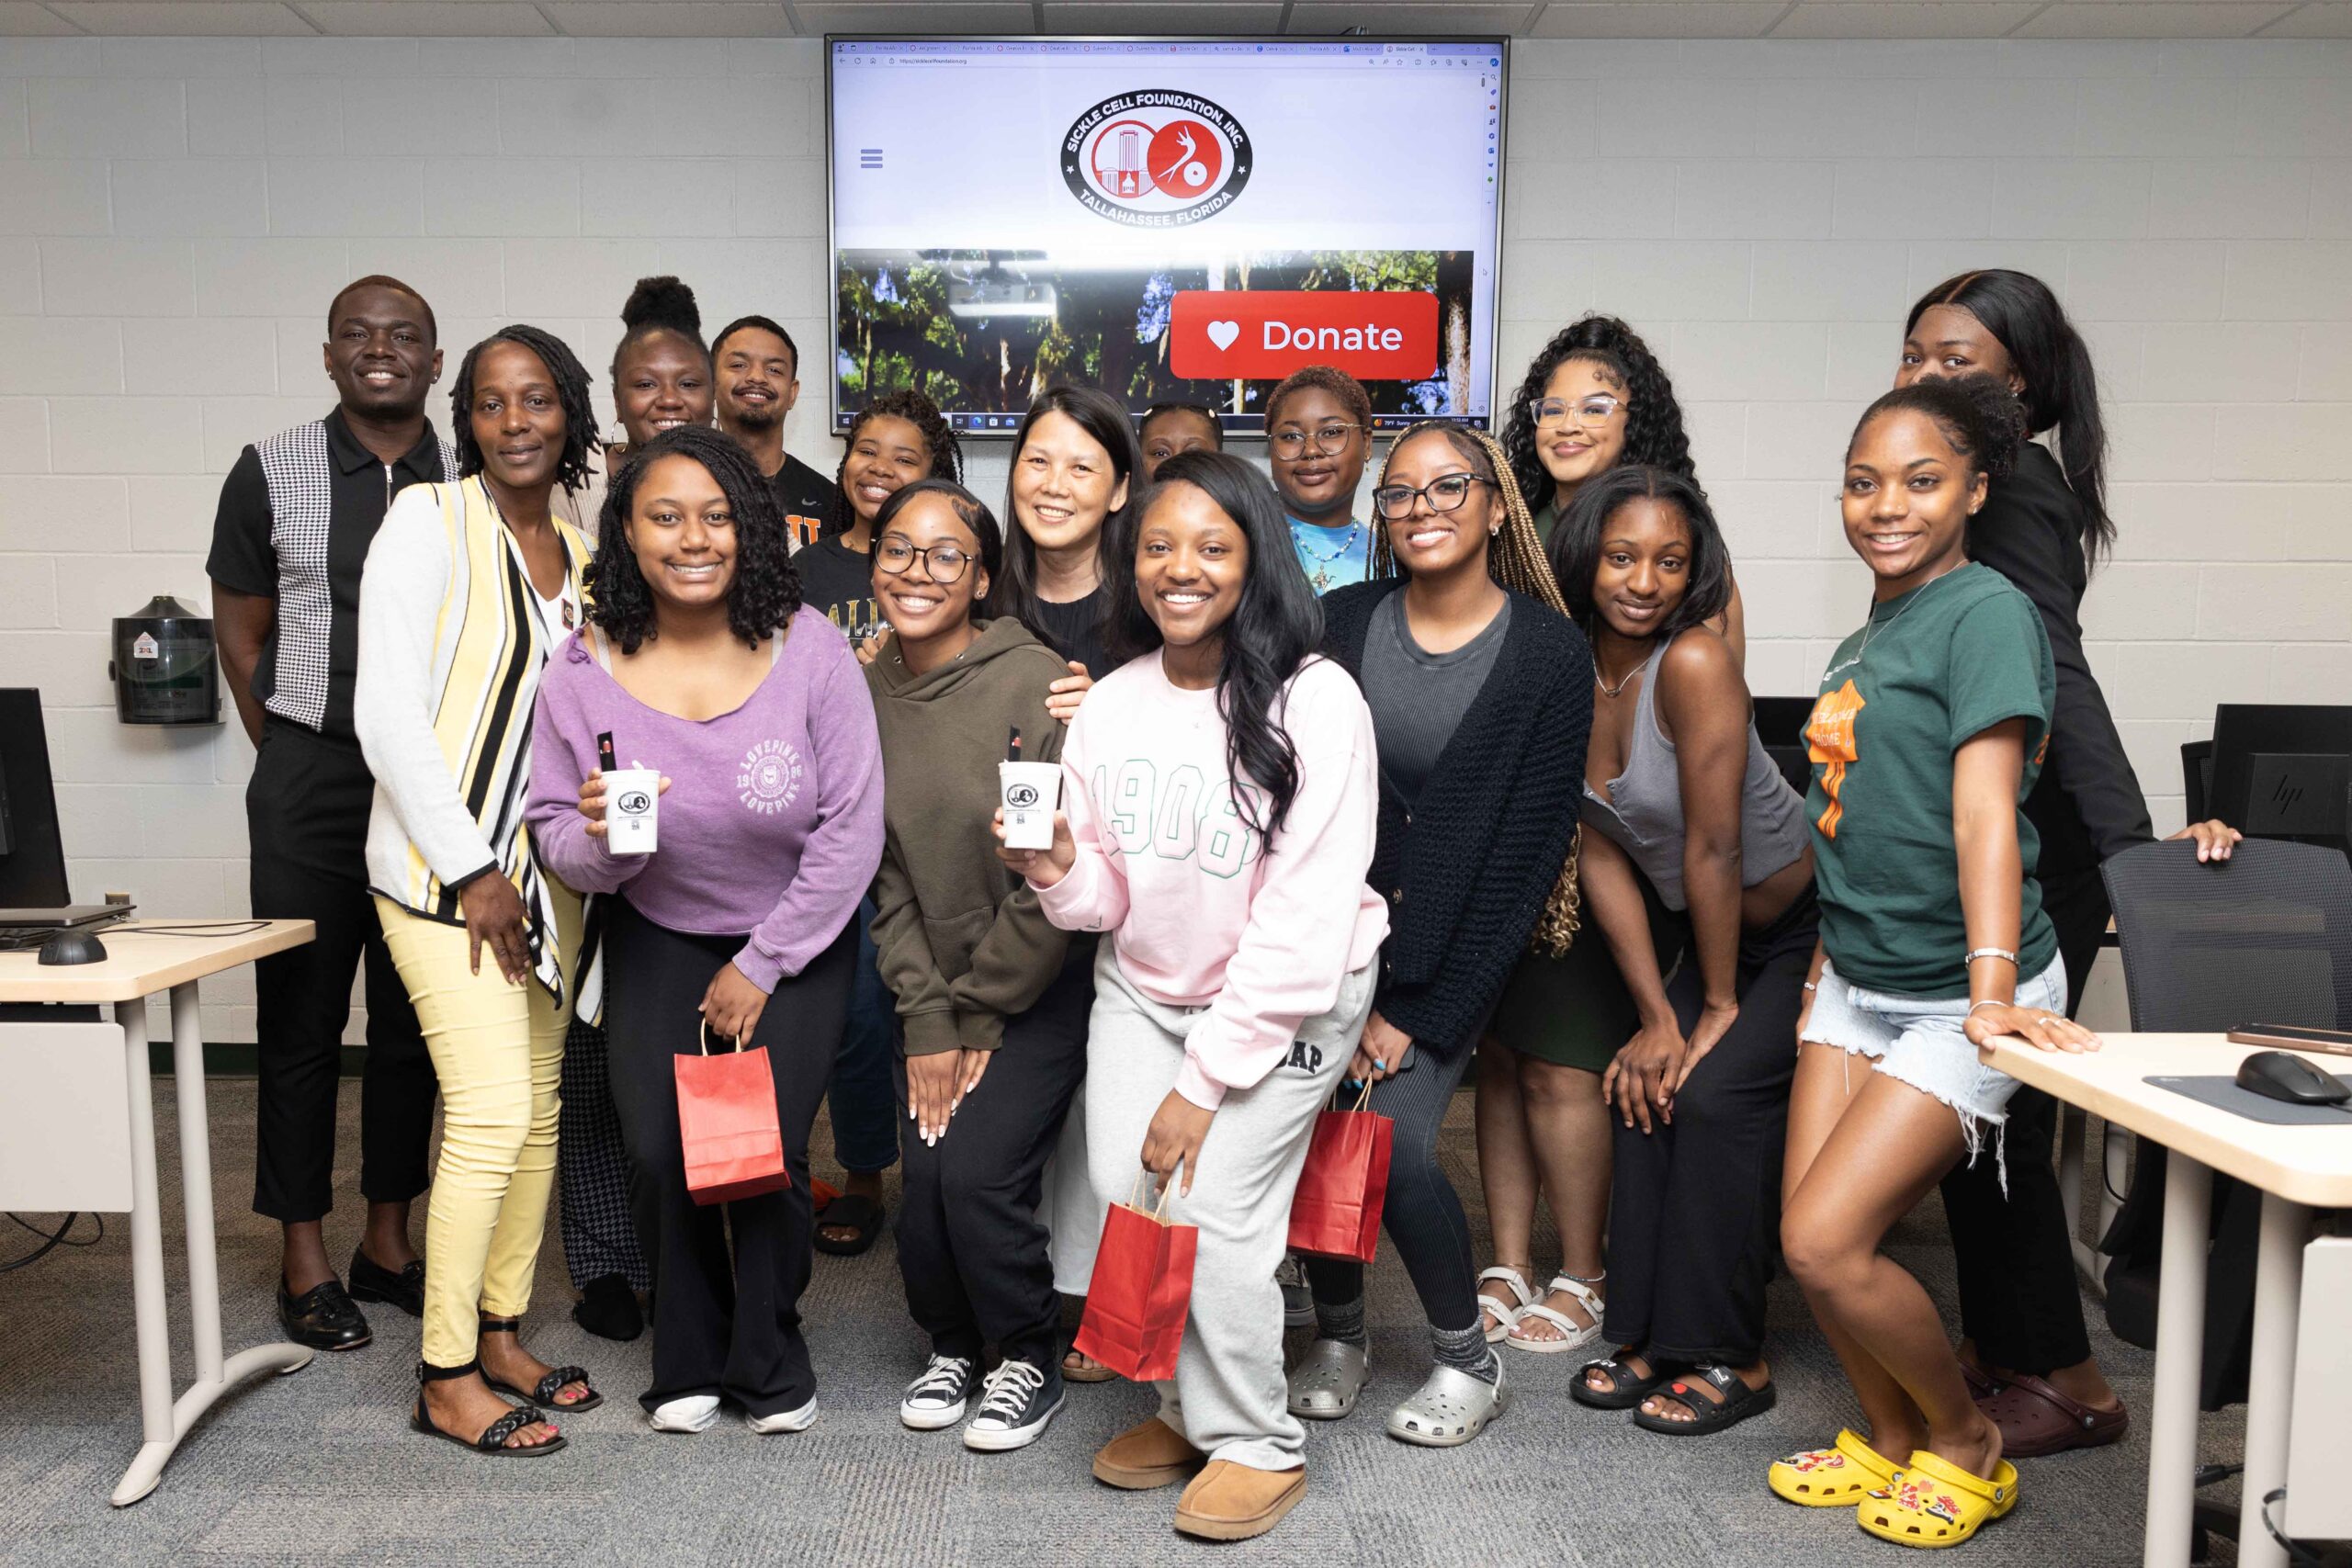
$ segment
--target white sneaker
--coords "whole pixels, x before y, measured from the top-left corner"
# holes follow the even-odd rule
[[[802,1406],[764,1416],[746,1416],[746,1423],[754,1433],[764,1435],[790,1434],[804,1431],[814,1424],[818,1414],[818,1401],[813,1397]]]
[[[682,1396],[656,1407],[649,1417],[649,1424],[657,1431],[693,1434],[707,1430],[717,1419],[720,1401],[716,1395]]]
[[[975,1370],[974,1362],[967,1359],[933,1354],[924,1372],[907,1388],[899,1412],[903,1425],[914,1430],[940,1430],[961,1421],[965,1414]]]

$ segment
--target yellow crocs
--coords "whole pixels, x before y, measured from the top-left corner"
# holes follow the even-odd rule
[[[1868,1534],[1903,1545],[1922,1548],[1951,1547],[1969,1540],[1984,1524],[2003,1517],[2014,1507],[2018,1491],[2016,1468],[2006,1460],[1999,1461],[1993,1478],[1980,1478],[1924,1450],[1913,1454],[1904,1473],[1884,1487],[1870,1491],[1857,1506],[1857,1522]]]
[[[1888,1486],[1900,1475],[1900,1469],[1849,1429],[1840,1429],[1833,1447],[1802,1452],[1773,1462],[1768,1477],[1770,1489],[1781,1498],[1803,1506],[1818,1507],[1852,1505],[1871,1488]]]

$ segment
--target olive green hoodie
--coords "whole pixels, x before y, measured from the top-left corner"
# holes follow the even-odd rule
[[[1004,1020],[1033,1006],[1063,967],[1069,937],[1046,921],[1034,891],[1001,862],[989,821],[999,804],[998,763],[1006,757],[1009,730],[1019,728],[1023,761],[1058,761],[1065,728],[1045,708],[1049,684],[1069,673],[1067,666],[1015,620],[1003,617],[980,623],[978,638],[955,661],[920,676],[908,670],[890,643],[866,670],[876,713],[884,766],[886,843],[874,890],[878,909],[873,927],[882,977],[895,996],[910,1056],[962,1048],[994,1049],[1001,1041]]]

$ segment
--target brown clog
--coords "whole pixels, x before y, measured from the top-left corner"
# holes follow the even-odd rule
[[[1996,1393],[1977,1395],[1978,1407],[2001,1429],[2004,1456],[2019,1459],[2040,1457],[2116,1443],[2125,1436],[2129,1427],[2129,1413],[2120,1404],[2105,1411],[2077,1403],[2042,1379],[2018,1372],[2003,1380]]]
[[[1305,1470],[1266,1471],[1227,1461],[1215,1461],[1184,1490],[1173,1522],[1177,1531],[1203,1539],[1225,1540],[1250,1539],[1270,1531],[1303,1497],[1306,1483]]]

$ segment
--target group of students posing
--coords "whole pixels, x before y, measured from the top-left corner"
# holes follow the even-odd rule
[[[1039,395],[1013,438],[1003,521],[964,485],[956,437],[921,393],[879,395],[852,423],[836,486],[795,513],[781,453],[712,426],[714,355],[674,279],[639,288],[612,375],[625,442],[599,447],[585,370],[551,335],[512,326],[468,353],[454,389],[456,477],[400,490],[366,554],[352,719],[376,786],[366,862],[382,933],[436,1072],[447,1129],[423,1258],[419,1428],[505,1458],[560,1450],[555,1418],[602,1402],[584,1369],[540,1363],[516,1337],[574,1098],[610,1107],[630,1238],[650,1263],[654,1427],[699,1432],[730,1403],[762,1433],[808,1428],[818,1397],[798,1311],[818,1236],[807,1142],[867,993],[879,997],[905,1176],[896,1238],[910,1314],[931,1342],[899,1416],[989,1451],[1034,1442],[1095,1364],[1060,1343],[1061,1295],[1082,1295],[1104,1212],[1149,1173],[1199,1237],[1188,1326],[1159,1412],[1097,1452],[1092,1473],[1125,1489],[1183,1483],[1175,1528],[1224,1540],[1271,1529],[1305,1494],[1303,1418],[1347,1418],[1369,1380],[1362,1267],[1314,1257],[1286,1295],[1285,1223],[1316,1117],[1344,1087],[1396,1124],[1384,1222],[1428,1317],[1433,1368],[1386,1424],[1409,1444],[1467,1443],[1509,1405],[1504,1350],[1583,1356],[1575,1399],[1668,1436],[1713,1434],[1771,1407],[1765,1285],[1782,1257],[1853,1383],[1861,1426],[1771,1467],[1771,1489],[1906,1545],[1951,1544],[2015,1505],[2017,1456],[2120,1436],[2125,1416],[2089,1357],[2040,1099],[1979,1062],[1989,1039],[2091,1047],[2068,1013],[2106,920],[2097,860],[2151,833],[2081,648],[2075,607],[2110,527],[2090,361],[2049,289],[2020,273],[1976,272],[1931,289],[1902,325],[1895,387],[1862,412],[1844,457],[1842,522],[1875,583],[1868,615],[1822,674],[1803,798],[1767,756],[1751,721],[1739,592],[1664,368],[1623,321],[1588,316],[1547,343],[1510,403],[1502,438],[1436,419],[1395,435],[1357,518],[1374,421],[1363,389],[1330,368],[1302,369],[1264,401],[1271,473],[1226,452],[1208,410],[1164,406],[1134,429],[1112,397],[1067,386]],[[791,1185],[720,1207],[687,1190],[672,1060],[732,1041],[767,1048]],[[1939,1181],[1960,1254],[1965,1337],[1956,1355],[1925,1292],[1878,1244]],[[1016,732],[1022,757],[1064,767],[1052,847],[1003,847],[995,767]],[[1441,1118],[1473,1061],[1491,1267],[1436,1156]],[[388,358],[431,312],[401,284],[371,278],[338,298],[329,347],[346,319]],[[606,847],[605,766],[662,774],[658,851]],[[1553,1211],[1564,1258],[1541,1292],[1530,1255],[1539,1198]],[[603,1022],[595,1083],[564,1060],[572,1016]],[[2230,829],[2197,825],[2199,856],[2228,854]],[[1285,1319],[1316,1333],[1286,1372]]]

